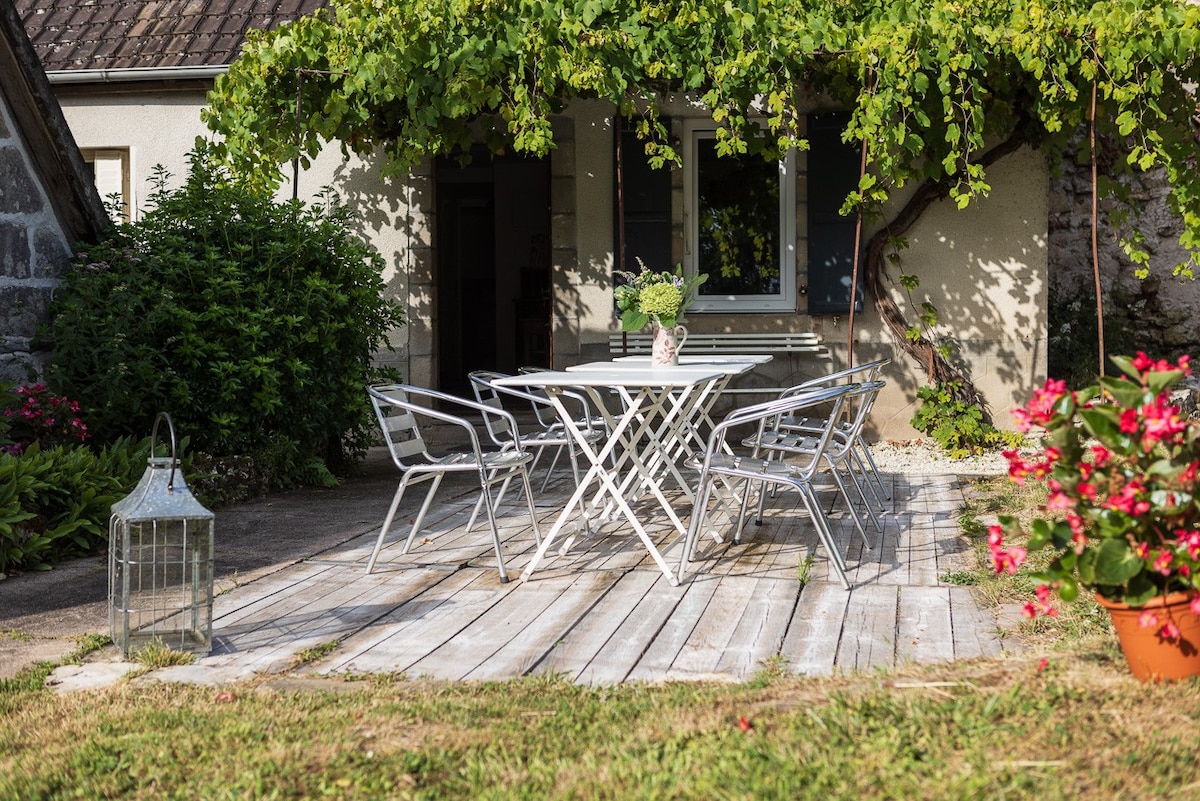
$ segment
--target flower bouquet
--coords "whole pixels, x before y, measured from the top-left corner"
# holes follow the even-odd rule
[[[1190,372],[1186,355],[1173,364],[1138,354],[1137,358],[1111,357],[1123,375],[1102,378],[1097,385],[1074,393],[1061,381],[1049,380],[1016,415],[1022,432],[1039,425],[1044,431],[1041,452],[1032,460],[1008,450],[1009,474],[1018,484],[1033,479],[1047,483],[1046,517],[1034,520],[1026,530],[1009,515],[989,530],[988,540],[996,572],[1017,573],[1031,551],[1049,550],[1048,566],[1030,573],[1038,582],[1035,600],[1025,606],[1025,616],[1057,615],[1051,596],[1068,602],[1076,598],[1081,587],[1093,592],[1101,605],[1133,608],[1139,625],[1161,641],[1180,640],[1180,617],[1163,606],[1172,594],[1180,594],[1192,614],[1200,614],[1200,576],[1200,500],[1196,495],[1200,456],[1200,427],[1171,403],[1171,389]],[[1005,545],[1005,538],[1027,534],[1027,547]]]
[[[706,279],[708,275],[702,274],[685,278],[679,266],[674,273],[667,271],[651,272],[639,258],[640,273],[617,272],[624,282],[614,288],[614,297],[621,316],[622,331],[638,331],[650,322],[659,327],[673,328],[683,320],[683,312],[694,298],[695,291]]]

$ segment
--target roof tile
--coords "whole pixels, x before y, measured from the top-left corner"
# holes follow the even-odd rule
[[[147,68],[187,65],[220,66],[230,64],[239,55],[247,28],[271,28],[327,6],[330,0],[13,0],[46,71],[117,69],[130,67]]]

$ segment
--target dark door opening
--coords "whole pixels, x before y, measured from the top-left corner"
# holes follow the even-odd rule
[[[551,279],[548,160],[492,156],[478,151],[469,165],[462,166],[452,159],[439,159],[436,165],[437,224],[436,257],[437,322],[435,331],[439,389],[470,396],[467,374],[476,368],[512,372],[525,365],[547,366],[550,356]]]

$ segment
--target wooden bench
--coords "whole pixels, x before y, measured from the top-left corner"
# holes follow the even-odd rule
[[[821,339],[814,333],[772,333],[690,333],[680,352],[691,354],[765,354],[788,353],[818,353],[826,351]],[[609,334],[609,349],[612,356],[631,355],[645,355],[651,353],[653,337],[650,333]]]

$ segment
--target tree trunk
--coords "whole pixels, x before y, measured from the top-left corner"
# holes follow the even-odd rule
[[[986,422],[991,422],[985,399],[970,378],[941,355],[925,335],[913,340],[908,337],[910,325],[884,283],[888,278],[886,268],[886,255],[889,242],[906,234],[930,205],[946,197],[948,187],[945,182],[926,180],[919,185],[910,200],[869,240],[866,250],[864,280],[867,292],[872,296],[876,309],[890,332],[903,350],[919,363],[926,372],[928,384],[936,384],[951,381],[961,382],[960,399],[981,406]],[[1020,136],[1015,135],[982,154],[978,162],[986,167],[1016,149],[1024,142]]]

